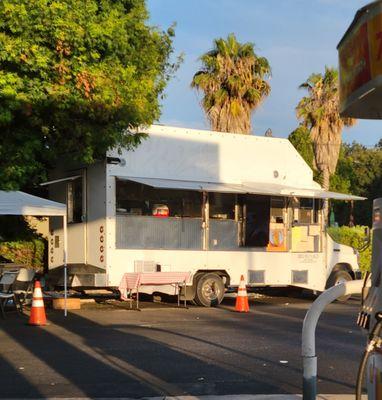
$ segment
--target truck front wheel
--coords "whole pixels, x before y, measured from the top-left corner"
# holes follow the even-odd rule
[[[206,307],[211,307],[218,306],[224,298],[225,289],[224,284],[220,276],[216,274],[212,273],[206,273],[197,277],[196,284],[195,297],[195,301],[198,305]]]
[[[327,282],[327,288],[346,282],[351,281],[352,279],[351,275],[346,271],[342,270],[338,270],[338,271],[333,272],[330,276]],[[338,302],[344,303],[348,301],[350,299],[351,295],[345,295],[337,299]]]

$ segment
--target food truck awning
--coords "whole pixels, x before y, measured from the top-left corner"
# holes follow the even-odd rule
[[[311,198],[327,199],[342,200],[348,201],[357,200],[364,200],[367,198],[358,196],[347,194],[328,191],[322,190],[298,189],[299,188],[293,189],[287,188],[289,189],[283,189],[281,194],[287,196],[291,196]]]
[[[64,177],[66,178],[57,179],[40,183],[40,186],[46,186],[54,184],[68,181],[72,181],[79,178],[82,178],[82,175],[73,175],[75,176]]]
[[[249,183],[247,182],[242,185],[247,189],[246,193],[261,194],[266,194],[282,196],[293,197],[315,198],[326,199],[344,200],[348,201],[353,200],[365,200],[365,198],[348,194],[326,191],[320,188],[309,188],[293,187],[276,184],[266,183]]]
[[[230,183],[214,182],[191,181],[185,180],[164,179],[156,178],[125,177],[117,176],[118,179],[124,180],[128,180],[150,186],[155,188],[170,189],[192,190],[212,192],[235,193],[245,193],[241,184]]]
[[[363,200],[366,198],[347,194],[338,193],[323,190],[317,187],[308,188],[292,187],[283,185],[264,182],[247,182],[239,183],[217,182],[205,182],[199,181],[179,180],[158,178],[136,177],[131,177],[117,176],[118,179],[124,180],[128,180],[150,186],[155,188],[168,189],[194,190],[212,192],[233,193],[252,194],[296,197],[319,198],[323,199],[350,200]]]

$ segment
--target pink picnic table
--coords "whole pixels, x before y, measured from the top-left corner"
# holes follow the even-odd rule
[[[190,278],[191,272],[151,272],[147,273],[141,272],[135,273],[124,273],[119,286],[122,300],[131,300],[131,295],[134,290],[136,292],[137,296],[136,308],[139,309],[139,290],[141,286],[146,285],[154,286],[161,285],[176,285],[178,292],[178,306],[180,306],[180,286],[182,285],[184,289],[184,305],[186,308],[186,285]],[[132,303],[130,303],[130,307],[132,307]]]

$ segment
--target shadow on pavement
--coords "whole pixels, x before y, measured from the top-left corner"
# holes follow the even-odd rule
[[[29,397],[36,398],[40,398],[44,396],[33,383],[23,376],[22,370],[22,366],[17,367],[13,364],[8,361],[3,357],[0,357],[0,375],[1,397],[20,397],[19,388],[23,387],[22,393],[27,393]]]
[[[197,357],[176,349],[172,345],[150,339],[140,334],[134,333],[125,327],[124,331],[84,318],[80,315],[71,312],[65,320],[62,314],[51,312],[49,318],[51,325],[46,327],[30,327],[25,325],[26,320],[16,316],[8,319],[1,324],[2,335],[7,339],[7,345],[13,346],[16,353],[20,348],[27,349],[32,356],[25,368],[32,371],[37,360],[44,370],[38,372],[46,379],[37,379],[33,373],[27,382],[20,377],[17,385],[3,386],[5,382],[15,381],[15,370],[5,360],[0,360],[0,383],[5,390],[1,390],[1,397],[16,397],[23,398],[52,396],[85,397],[134,397],[189,394],[198,395],[206,394],[251,393],[257,392],[270,393],[281,392],[277,386],[248,377],[230,369],[214,364],[209,364]],[[53,387],[48,384],[52,372],[59,377]]]

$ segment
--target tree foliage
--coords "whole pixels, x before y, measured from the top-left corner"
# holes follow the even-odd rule
[[[367,200],[354,202],[354,216],[356,224],[371,225],[372,213],[372,203],[375,198],[382,197],[382,148],[377,145],[372,148],[368,148],[358,143],[354,142],[355,143],[343,145],[335,176],[339,182],[346,182],[348,188],[347,192],[360,196],[367,197]],[[349,208],[345,208],[338,203],[335,207],[337,217],[341,223],[347,223],[348,218]]]
[[[335,242],[350,246],[358,250],[359,250],[359,266],[362,272],[370,271],[371,259],[371,246],[367,246],[367,238],[365,235],[365,226],[356,226],[354,227],[343,226],[339,227],[328,227],[328,232]]]
[[[375,198],[382,197],[382,149],[380,141],[375,147],[369,148],[356,142],[349,144],[345,143],[341,145],[338,162],[335,173],[330,176],[330,190],[337,192],[352,194],[368,198],[367,200],[354,202],[353,216],[356,224],[371,226],[372,210],[372,203]],[[291,133],[289,139],[305,160],[312,167],[311,162],[313,158],[309,132],[301,126]],[[336,220],[340,225],[349,225],[351,208],[349,202],[339,201],[332,201],[330,206],[334,209]],[[313,168],[314,177],[317,179],[318,171]]]
[[[325,67],[325,74],[312,74],[300,87],[308,90],[308,95],[302,98],[296,108],[297,116],[310,131],[312,141],[314,150],[314,166],[322,176],[322,185],[328,191],[330,182],[329,177],[335,172],[341,146],[342,136],[342,130],[344,126],[350,126],[356,123],[354,119],[340,117],[339,112],[338,73],[336,69]]]
[[[44,259],[45,241],[41,238],[28,241],[18,241],[0,242],[0,252],[1,256],[9,262],[19,264],[23,264],[27,266],[31,267],[36,270],[42,272],[44,264]]]
[[[138,134],[126,134],[125,130],[152,123],[159,116],[160,110],[158,99],[176,65],[170,63],[173,31],[163,32],[146,24],[148,16],[144,0],[1,0],[0,5],[0,128],[3,136],[0,145],[0,183],[2,188],[10,189],[39,180],[47,162],[54,160],[58,154],[67,153],[88,163],[102,156],[108,148],[116,146],[135,146],[142,137]]]
[[[372,203],[375,198],[382,197],[382,151],[381,140],[374,148],[368,148],[354,141],[352,144],[342,144],[340,150],[335,173],[330,176],[330,185],[329,189],[336,192],[352,194],[368,198],[367,200],[354,202],[353,216],[356,224],[365,225],[371,225],[371,221]],[[289,135],[289,139],[299,153],[313,170],[314,179],[320,182],[320,176],[313,163],[313,146],[308,129],[303,126],[300,126]],[[352,208],[349,202],[339,201],[332,201],[330,206],[334,211],[336,221],[341,225],[346,225],[350,223],[350,215]]]
[[[302,125],[301,125],[293,131],[288,137],[289,140],[299,153],[308,165],[313,169],[314,157],[313,145],[308,128]]]
[[[251,133],[251,114],[270,92],[270,86],[266,79],[270,77],[271,71],[267,58],[256,55],[253,43],[239,43],[234,34],[229,34],[226,40],[222,38],[216,39],[212,50],[202,55],[200,59],[203,65],[202,69],[194,75],[191,86],[203,91],[204,95],[202,102],[203,108],[207,115],[213,130],[218,131],[241,133]]]

